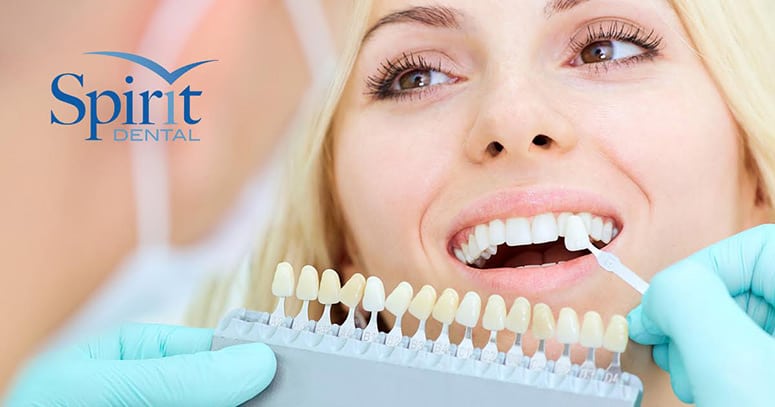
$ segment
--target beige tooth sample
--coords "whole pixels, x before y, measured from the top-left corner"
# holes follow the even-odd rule
[[[318,301],[324,305],[332,305],[340,302],[340,295],[341,285],[339,275],[335,270],[327,269],[322,273],[318,295]]]
[[[269,326],[279,326],[285,318],[285,298],[293,296],[294,284],[294,276],[293,267],[287,262],[281,262],[276,266],[276,270],[272,282],[272,294],[278,298],[278,302],[274,312],[270,315]]]
[[[384,284],[378,277],[370,276],[366,282],[362,304],[364,310],[371,313],[369,322],[363,331],[361,339],[366,342],[371,342],[375,340],[378,334],[378,312],[384,310],[385,304],[385,295]]]
[[[610,320],[603,339],[603,347],[607,350],[613,353],[613,358],[605,373],[603,381],[613,383],[618,381],[622,373],[621,362],[621,355],[626,349],[628,341],[628,322],[622,315],[614,315]]]
[[[529,366],[530,369],[543,369],[546,365],[545,346],[545,342],[553,336],[555,332],[555,321],[551,310],[549,306],[542,303],[534,305],[532,324],[532,333],[535,338],[539,340],[538,348],[536,352],[531,358]]]
[[[341,337],[349,337],[355,332],[355,324],[354,320],[355,316],[355,311],[363,295],[366,279],[361,273],[355,273],[344,285],[340,291],[340,301],[349,308],[347,316],[337,335]]]
[[[472,291],[466,293],[461,301],[455,316],[455,321],[462,325],[466,328],[463,340],[458,346],[456,356],[466,359],[472,355],[474,349],[472,339],[472,330],[478,323],[481,311],[481,299],[479,295]]]
[[[480,360],[487,362],[492,362],[496,360],[498,355],[497,340],[497,333],[505,328],[505,322],[507,314],[505,300],[500,295],[494,294],[489,297],[486,305],[484,314],[482,318],[482,324],[483,328],[490,331],[490,336],[487,344],[482,350]]]
[[[291,328],[300,330],[304,328],[309,321],[308,313],[309,302],[317,299],[319,287],[318,271],[313,266],[309,265],[305,265],[301,270],[296,290],[296,298],[303,301],[301,309],[292,322]]]
[[[580,328],[577,313],[572,308],[566,307],[561,309],[557,321],[556,338],[558,342],[564,345],[563,352],[560,358],[556,361],[554,369],[554,374],[566,374],[570,372],[572,366],[571,355],[571,345],[578,343]]]
[[[580,333],[579,320],[576,312],[572,308],[566,307],[560,310],[557,322],[556,337],[558,342],[562,344],[574,344],[578,342]]]
[[[326,269],[322,274],[318,294],[318,301],[324,305],[324,310],[320,321],[316,323],[314,332],[319,333],[326,334],[330,332],[332,324],[331,323],[331,306],[340,302],[340,295],[341,285],[338,273],[334,270],[330,269]]]
[[[596,368],[595,359],[595,350],[602,346],[604,333],[602,319],[598,312],[590,311],[585,313],[582,323],[580,332],[579,343],[583,346],[587,348],[587,355],[579,370],[578,377],[588,379],[594,377]]]
[[[604,334],[603,342],[603,346],[606,350],[617,353],[623,353],[626,349],[628,341],[628,324],[626,318],[620,315],[613,315]]]
[[[424,285],[416,295],[411,302],[408,310],[411,315],[418,319],[419,323],[417,330],[410,341],[409,350],[419,350],[424,348],[426,343],[425,328],[426,322],[432,312],[436,299],[436,291],[431,285]]]
[[[575,251],[584,250],[588,248],[590,244],[586,227],[585,227],[582,219],[578,216],[572,215],[566,221],[566,234],[564,240],[565,247],[569,251]]]
[[[397,346],[401,341],[403,336],[401,327],[403,316],[407,310],[412,299],[413,293],[413,287],[407,282],[403,281],[392,291],[385,301],[385,309],[395,316],[394,326],[386,336],[385,341],[386,346]]]
[[[509,366],[517,366],[521,365],[524,357],[522,346],[522,340],[523,336],[527,331],[529,327],[531,316],[531,307],[529,301],[523,297],[518,297],[511,306],[505,322],[505,327],[516,334],[515,341],[511,348],[507,353],[505,363]]]
[[[448,288],[442,292],[433,308],[432,317],[442,324],[442,329],[438,337],[434,342],[432,349],[432,353],[447,353],[450,347],[449,334],[449,327],[454,321],[459,304],[459,295],[454,289]]]

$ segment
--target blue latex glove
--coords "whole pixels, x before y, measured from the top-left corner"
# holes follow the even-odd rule
[[[775,330],[775,225],[764,225],[744,232],[713,245],[662,271],[652,279],[640,305],[628,315],[631,339],[641,344],[654,345],[653,356],[657,365],[670,373],[673,390],[682,401],[697,403],[699,407],[720,406],[775,406],[775,339],[772,335]]]
[[[258,343],[234,346],[217,351],[209,351],[213,330],[159,325],[132,324],[124,326],[112,333],[101,336],[85,344],[39,356],[21,376],[7,401],[9,406],[236,406],[251,398],[266,388],[274,376],[276,368],[276,359],[268,346]]]

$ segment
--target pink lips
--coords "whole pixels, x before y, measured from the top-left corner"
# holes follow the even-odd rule
[[[545,267],[482,269],[473,268],[459,262],[455,257],[452,251],[453,240],[461,240],[460,233],[480,224],[487,223],[494,219],[507,219],[511,217],[529,217],[548,212],[560,213],[565,212],[586,212],[613,219],[618,228],[622,228],[621,217],[616,209],[599,195],[584,191],[556,188],[538,188],[500,191],[479,199],[468,206],[454,219],[447,240],[449,258],[463,274],[485,290],[493,292],[509,292],[531,294],[556,290],[572,286],[593,273],[598,268],[595,258],[590,254],[557,265]]]

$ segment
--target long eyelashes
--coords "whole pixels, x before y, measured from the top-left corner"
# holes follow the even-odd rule
[[[611,68],[625,67],[654,59],[661,54],[664,39],[653,30],[645,29],[634,24],[618,20],[604,20],[592,22],[572,36],[569,41],[568,50],[570,61],[569,65],[574,69],[585,69],[595,75],[601,75],[607,73]],[[423,56],[406,52],[396,59],[388,59],[382,62],[376,73],[366,79],[366,96],[377,101],[389,99],[398,100],[421,98],[436,90],[439,86],[431,85],[408,89],[395,89],[397,81],[405,75],[415,72],[428,72],[435,71],[450,76],[454,76],[443,69],[441,60],[434,64],[428,62]],[[602,41],[619,41],[635,45],[642,48],[643,52],[636,55],[591,63],[577,64],[571,63],[586,47]]]
[[[613,65],[629,65],[646,60],[652,60],[661,53],[663,38],[653,30],[647,30],[630,23],[614,20],[596,22],[589,25],[581,32],[576,34],[570,39],[569,46],[571,54],[575,56],[591,45],[603,41],[620,41],[633,44],[643,49],[643,53],[624,58],[585,64],[585,68],[592,69],[597,74],[607,72]]]
[[[366,81],[367,90],[366,94],[374,99],[379,100],[391,98],[396,98],[401,99],[407,97],[419,96],[428,89],[423,88],[401,91],[392,89],[396,80],[405,74],[415,71],[436,71],[443,72],[439,61],[435,66],[428,62],[423,56],[412,53],[402,53],[401,57],[396,60],[386,60],[381,63],[377,73],[368,77]]]

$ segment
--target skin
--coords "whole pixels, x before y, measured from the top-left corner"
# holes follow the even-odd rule
[[[611,274],[599,270],[568,289],[521,292],[490,290],[461,273],[459,263],[449,253],[449,233],[455,217],[476,199],[496,191],[579,190],[599,195],[621,215],[622,231],[612,251],[647,281],[662,268],[713,242],[765,221],[766,208],[757,198],[757,179],[747,169],[736,124],[703,64],[689,46],[688,36],[668,3],[656,0],[592,0],[546,18],[544,0],[500,1],[446,0],[442,2],[377,0],[368,26],[390,12],[418,5],[441,5],[461,11],[460,27],[438,28],[416,23],[387,24],[372,33],[363,45],[333,124],[336,194],[349,230],[349,261],[341,267],[346,278],[355,272],[382,277],[388,292],[401,281],[409,281],[416,290],[424,284],[454,288],[461,294],[476,290],[484,299],[493,292],[505,296],[508,306],[517,295],[549,304],[556,312],[565,305],[578,311],[597,310],[606,322],[615,313],[624,315],[640,301],[639,295]],[[658,56],[610,65],[572,65],[578,54],[569,48],[569,40],[595,20],[626,21],[662,37]],[[422,93],[399,99],[376,100],[368,93],[367,78],[377,75],[383,60],[400,61],[403,52],[418,55],[452,79],[427,86]],[[631,344],[625,355],[625,368],[643,378],[647,390],[644,405],[669,405],[677,402],[669,388],[669,378],[651,362],[650,349]],[[542,148],[531,143],[536,134],[548,135],[552,142]],[[500,335],[500,350],[509,349],[512,334]],[[474,333],[475,343],[481,347],[488,335],[480,330]],[[548,357],[557,358],[561,346],[549,343]],[[494,141],[505,148],[495,155],[487,148]],[[431,339],[438,335],[438,323],[432,322],[428,329]],[[405,329],[414,333],[414,318],[405,318]],[[528,334],[527,353],[531,355],[536,343]]]
[[[0,18],[0,31],[7,40],[0,45],[0,55],[8,56],[0,66],[0,121],[3,125],[0,153],[0,184],[2,188],[0,282],[3,312],[0,321],[5,350],[0,355],[0,396],[18,365],[41,345],[87,299],[135,247],[137,238],[129,143],[115,143],[109,139],[99,144],[84,141],[88,125],[51,126],[48,109],[63,109],[50,94],[51,80],[61,72],[84,73],[84,93],[93,89],[122,91],[133,65],[116,59],[82,55],[86,51],[109,50],[137,52],[146,24],[159,3],[155,1],[137,1],[111,5],[110,10],[97,0],[84,0],[65,3],[50,2],[45,5],[21,2],[7,5]],[[171,203],[171,240],[178,245],[190,244],[207,235],[233,203],[246,179],[259,170],[285,129],[310,79],[290,18],[281,2],[244,1],[240,2],[216,2],[183,45],[182,53],[165,67],[171,70],[203,58],[220,60],[186,74],[186,79],[205,92],[193,108],[194,117],[203,117],[196,144],[170,144],[168,149]],[[347,3],[327,0],[323,2],[332,27],[341,27]],[[338,44],[344,37],[340,29],[333,33]],[[111,126],[104,126],[100,133],[110,135]]]

